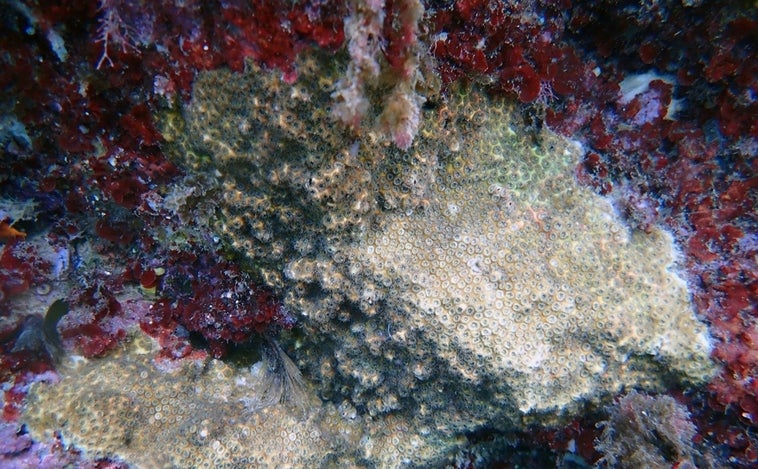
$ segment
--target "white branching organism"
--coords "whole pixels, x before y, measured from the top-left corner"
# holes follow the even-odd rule
[[[345,125],[354,129],[359,128],[362,118],[369,112],[370,106],[366,93],[366,85],[374,83],[377,79],[381,70],[379,60],[381,53],[382,27],[385,15],[385,5],[383,0],[369,1],[363,1],[357,0],[350,2],[350,14],[345,21],[345,31],[348,42],[348,49],[351,59],[345,76],[337,85],[337,90],[331,95],[335,100],[333,107],[333,115]]]
[[[148,43],[153,33],[152,29],[154,18],[144,11],[140,2],[136,2],[128,0],[100,0],[98,8],[99,14],[96,43],[102,44],[103,52],[96,66],[98,70],[106,63],[110,66],[114,66],[113,60],[109,55],[109,48],[120,47],[122,53],[132,52],[139,53],[141,45]]]

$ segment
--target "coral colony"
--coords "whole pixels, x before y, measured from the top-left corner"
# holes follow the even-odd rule
[[[750,2],[666,1],[583,1],[253,0],[247,1],[7,0],[0,21],[0,147],[0,465],[4,467],[655,467],[756,467],[758,451],[758,11]]]

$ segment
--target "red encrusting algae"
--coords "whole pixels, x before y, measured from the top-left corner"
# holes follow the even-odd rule
[[[533,110],[554,131],[582,141],[588,151],[576,171],[578,180],[615,200],[632,225],[644,231],[659,222],[671,227],[682,247],[697,313],[709,323],[714,340],[714,356],[724,367],[705,390],[677,398],[687,405],[699,432],[695,442],[723,445],[733,464],[746,467],[758,462],[758,441],[750,433],[758,417],[758,333],[755,325],[758,308],[757,226],[758,186],[758,83],[758,22],[754,12],[704,2],[688,8],[678,1],[645,5],[630,1],[572,2],[514,2],[503,5],[481,0],[459,0],[443,7],[428,4],[423,27],[417,32],[402,14],[410,9],[408,2],[387,2],[381,52],[392,70],[404,74],[418,40],[426,41],[443,83],[470,81]],[[152,115],[165,104],[188,99],[196,73],[225,66],[241,72],[247,59],[280,71],[288,83],[297,79],[296,55],[309,46],[335,51],[345,43],[344,20],[351,8],[342,1],[164,2],[43,0],[21,9],[12,7],[0,37],[3,51],[0,84],[6,92],[3,104],[24,130],[1,142],[5,153],[0,160],[11,179],[3,179],[2,199],[35,201],[38,226],[50,225],[49,242],[71,253],[85,235],[95,234],[95,252],[123,271],[96,274],[70,293],[71,315],[61,323],[62,336],[85,356],[100,356],[117,346],[134,323],[160,340],[163,358],[193,357],[201,353],[190,338],[200,336],[214,357],[224,356],[229,346],[274,329],[293,327],[293,318],[268,291],[216,251],[196,247],[166,250],[157,240],[156,230],[178,222],[159,208],[163,187],[176,183],[183,175],[163,154],[164,141]],[[0,308],[51,277],[52,263],[29,240],[39,234],[5,216],[0,222]],[[10,352],[23,328],[19,320],[0,331],[2,382],[10,383],[4,401],[3,420],[14,421],[28,383],[52,369],[46,359],[25,351]],[[535,430],[556,454],[566,450],[573,439],[578,454],[591,463],[599,456],[588,449],[597,418],[586,418],[559,429]],[[153,291],[156,297],[122,301],[117,297],[127,284]],[[644,88],[630,93],[623,80],[650,74]],[[412,145],[408,132],[398,135],[404,146]]]

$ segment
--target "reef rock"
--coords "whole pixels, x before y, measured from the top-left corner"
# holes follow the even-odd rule
[[[264,280],[280,292],[293,312],[300,314],[304,332],[297,355],[301,365],[318,384],[323,399],[348,399],[361,412],[377,415],[393,411],[410,412],[450,428],[469,429],[473,422],[519,421],[536,417],[544,421],[629,386],[656,387],[672,379],[699,382],[713,373],[707,328],[694,317],[686,284],[677,274],[675,247],[670,236],[657,228],[648,233],[630,230],[606,200],[577,184],[572,174],[583,149],[545,130],[530,130],[515,111],[474,91],[462,90],[434,103],[411,150],[402,153],[368,129],[356,137],[335,128],[326,111],[334,79],[311,61],[301,67],[301,80],[292,87],[259,70],[243,76],[213,71],[198,79],[193,101],[184,115],[189,132],[178,138],[177,155],[190,165],[219,173],[226,195],[216,227],[261,270]]]
[[[670,235],[656,228],[647,233],[631,230],[607,201],[576,182],[572,173],[583,151],[580,145],[528,126],[516,111],[473,90],[459,90],[444,97],[430,98],[418,136],[408,151],[400,151],[367,126],[355,135],[333,124],[328,109],[336,79],[328,66],[311,57],[299,65],[300,80],[292,86],[255,67],[245,74],[217,71],[201,74],[196,81],[193,100],[182,113],[163,116],[163,132],[180,164],[223,189],[216,216],[209,222],[299,317],[299,332],[281,339],[324,405],[303,423],[304,445],[320,448],[321,454],[291,454],[289,461],[308,463],[319,458],[382,467],[439,465],[453,460],[466,435],[483,428],[514,429],[531,422],[553,423],[590,403],[597,403],[628,387],[658,390],[674,382],[701,383],[714,372],[707,327],[694,316],[686,283],[678,276],[676,251]],[[269,440],[255,444],[289,448],[284,428],[295,424],[287,416],[257,423],[284,435],[279,443]],[[204,392],[207,399],[236,393],[234,386],[220,382]],[[338,407],[341,420],[323,426]],[[114,451],[129,460],[140,454]],[[83,432],[70,425],[66,431],[78,436]],[[332,441],[325,434],[349,435]],[[91,447],[85,437],[71,438]],[[182,466],[174,456],[166,463]],[[149,410],[137,420],[152,418]]]
[[[267,379],[264,360],[249,368],[213,359],[190,361],[168,370],[156,368],[153,358],[159,349],[154,340],[138,332],[127,345],[104,358],[68,360],[60,370],[63,379],[55,385],[35,384],[30,391],[23,421],[34,439],[46,439],[59,432],[66,443],[83,451],[86,457],[123,461],[136,468],[259,467],[398,467],[423,463],[438,467],[451,457],[451,449],[461,447],[464,442],[435,432],[428,432],[424,438],[412,432],[405,419],[393,417],[375,419],[359,416],[347,402],[338,406],[315,399],[307,385],[297,400],[286,398],[261,408],[250,403],[261,398],[261,386]]]

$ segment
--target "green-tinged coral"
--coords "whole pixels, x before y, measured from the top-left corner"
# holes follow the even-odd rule
[[[338,406],[322,404],[311,395],[301,397],[301,402],[272,403],[254,412],[249,406],[250,400],[260,398],[261,386],[271,385],[260,367],[240,368],[215,360],[187,363],[174,370],[158,370],[152,361],[156,348],[151,339],[138,334],[126,347],[102,359],[69,363],[61,369],[62,380],[55,385],[37,384],[31,389],[23,420],[34,438],[48,438],[60,431],[67,444],[74,445],[93,458],[105,457],[128,462],[130,467],[161,468],[233,467],[375,467],[375,462],[384,467],[396,467],[400,464],[442,463],[450,449],[461,445],[433,431],[421,438],[402,421],[374,421],[359,417],[348,403]]]
[[[670,236],[657,228],[648,234],[630,231],[607,201],[575,183],[573,172],[582,148],[546,131],[535,133],[524,127],[516,111],[473,90],[460,90],[430,107],[411,150],[403,153],[367,132],[356,141],[334,126],[327,111],[333,76],[310,59],[304,63],[300,80],[292,87],[257,69],[241,77],[227,72],[206,73],[197,80],[193,101],[185,113],[188,131],[176,153],[192,166],[196,154],[210,155],[209,171],[218,172],[226,193],[217,225],[230,242],[261,268],[263,278],[283,295],[292,310],[300,313],[305,335],[299,363],[320,379],[322,397],[351,399],[358,409],[373,415],[413,409],[417,416],[464,429],[477,422],[555,416],[633,385],[656,387],[670,379],[700,382],[712,372],[706,327],[694,317],[687,288],[675,271],[675,250]],[[448,410],[450,395],[459,400],[455,411]]]
[[[435,140],[406,152],[398,150],[368,126],[359,137],[331,120],[330,109],[337,74],[334,64],[322,58],[307,58],[299,66],[301,79],[294,85],[286,85],[276,75],[267,73],[251,65],[252,71],[242,76],[225,70],[201,74],[196,80],[192,103],[184,110],[185,124],[174,113],[164,116],[162,129],[170,135],[174,153],[185,166],[220,176],[222,191],[221,211],[214,228],[227,235],[231,245],[255,261],[267,281],[278,288],[284,286],[280,271],[285,261],[310,250],[313,244],[336,233],[340,236],[354,228],[364,229],[381,210],[414,210],[427,204],[429,186],[435,176],[437,147],[447,141]],[[448,133],[457,133],[458,123],[450,121]]]
[[[604,199],[576,183],[572,172],[582,153],[581,145],[524,126],[517,111],[474,90],[461,90],[428,104],[417,138],[406,153],[366,129],[358,138],[331,122],[329,109],[335,74],[328,62],[313,56],[302,61],[298,83],[287,85],[274,75],[253,67],[243,75],[220,70],[201,74],[182,117],[168,115],[164,121],[174,157],[205,186],[196,194],[220,194],[209,224],[252,265],[299,318],[298,339],[282,339],[323,405],[315,405],[304,421],[319,453],[294,453],[287,459],[308,462],[316,459],[379,467],[424,466],[439,467],[464,446],[466,435],[485,427],[508,431],[532,422],[553,423],[588,404],[606,400],[627,386],[658,390],[672,383],[700,383],[713,372],[707,328],[695,318],[686,285],[676,272],[676,253],[670,235],[656,228],[647,233],[632,231]],[[203,384],[221,364],[212,361],[207,373],[178,375],[165,382],[205,390],[188,398],[199,415],[220,415],[228,428],[260,424],[283,432],[296,421],[276,406],[237,418],[244,409],[234,375]],[[99,446],[71,424],[64,432],[87,449]],[[261,449],[287,443],[250,430]],[[107,451],[128,459],[142,457],[121,442]],[[86,402],[88,393],[71,385],[63,390]],[[86,379],[79,373],[76,382],[98,383],[94,364]],[[50,420],[49,405],[39,399],[35,407]],[[160,389],[162,377],[150,375]],[[318,439],[331,432],[342,437]],[[116,400],[131,402],[119,391]],[[144,435],[169,431],[155,428]],[[147,411],[136,419],[151,419]]]

